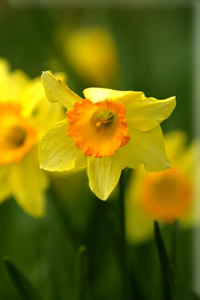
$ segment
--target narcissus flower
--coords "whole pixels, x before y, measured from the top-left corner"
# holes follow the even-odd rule
[[[116,44],[113,35],[106,28],[100,27],[84,27],[78,28],[69,32],[62,31],[60,35],[63,48],[64,54],[69,63],[78,75],[82,77],[86,81],[96,85],[104,86],[112,83],[116,78],[119,71],[119,62]]]
[[[42,216],[44,212],[45,200],[44,192],[47,186],[47,176],[39,169],[39,165],[37,151],[37,144],[43,133],[52,123],[62,119],[63,114],[61,105],[57,104],[52,106],[45,100],[45,96],[40,79],[31,80],[21,71],[18,70],[11,73],[8,63],[2,59],[0,61],[0,152],[0,203],[12,195],[23,209],[30,214],[36,217]]]
[[[83,99],[69,89],[68,86],[61,81],[56,79],[50,72],[43,72],[42,79],[47,97],[51,102],[59,101],[68,110],[66,118],[62,121],[54,125],[45,135],[42,139],[39,148],[40,163],[42,168],[51,171],[68,171],[74,169],[87,168],[87,172],[89,179],[89,185],[92,191],[102,200],[106,200],[116,185],[120,177],[121,172],[126,166],[130,168],[135,168],[142,163],[148,171],[160,171],[169,167],[169,163],[165,151],[163,135],[159,124],[171,114],[175,106],[175,96],[164,100],[157,100],[153,98],[146,98],[142,92],[124,91],[117,91],[108,89],[94,88],[88,88],[83,91],[85,98]]]
[[[179,131],[170,132],[166,137],[166,149],[172,164],[170,169],[155,173],[147,173],[142,166],[132,176],[130,180],[126,195],[126,209],[127,231],[127,236],[130,242],[140,242],[150,237],[153,232],[153,220],[157,220],[162,224],[172,223],[174,220],[179,219],[182,225],[187,225],[192,224],[196,218],[197,204],[198,204],[195,200],[195,179],[197,168],[197,149],[198,151],[197,143],[193,143],[189,146],[186,146],[186,137],[184,133]]]

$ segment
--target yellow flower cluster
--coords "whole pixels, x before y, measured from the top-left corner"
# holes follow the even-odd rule
[[[176,105],[175,96],[162,100],[146,97],[143,92],[121,91],[99,88],[88,88],[83,91],[84,98],[80,97],[70,89],[62,80],[58,79],[49,71],[43,73],[42,78],[43,88],[39,79],[30,80],[22,71],[11,72],[6,61],[0,60],[0,128],[1,132],[0,143],[0,202],[12,195],[23,209],[32,215],[38,217],[44,215],[45,196],[44,192],[48,184],[47,175],[39,167],[37,148],[39,143],[39,155],[41,168],[50,171],[68,171],[86,168],[91,190],[102,200],[106,200],[117,184],[122,171],[125,167],[136,168],[142,163],[147,171],[162,171],[170,166],[165,150],[163,134],[160,125],[162,121],[169,117]],[[63,120],[63,107],[67,110],[65,119]],[[47,98],[50,102],[46,101],[44,91]],[[184,185],[187,191],[188,186]],[[149,195],[144,195],[144,199]]]

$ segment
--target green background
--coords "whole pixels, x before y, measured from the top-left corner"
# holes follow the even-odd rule
[[[69,86],[81,95],[81,91],[86,87],[92,86],[90,82],[85,81],[76,74],[65,60],[61,49],[55,38],[57,30],[63,26],[73,27],[92,26],[98,25],[107,28],[114,35],[119,55],[120,67],[120,76],[118,82],[108,87],[125,90],[143,90],[147,96],[152,96],[161,99],[171,96],[176,95],[177,99],[177,107],[173,114],[162,126],[164,132],[175,129],[182,129],[186,131],[190,139],[193,137],[193,44],[193,23],[194,11],[192,5],[162,5],[136,6],[132,3],[128,5],[108,5],[76,6],[64,5],[60,6],[20,5],[20,2],[15,6],[1,0],[0,5],[0,56],[9,60],[13,69],[19,68],[23,70],[31,77],[40,76],[42,70],[63,71],[67,73]],[[44,219],[34,219],[23,212],[17,205],[13,199],[9,199],[0,206],[0,257],[8,256],[36,288],[44,300],[75,300],[78,292],[77,267],[77,248],[83,244],[87,246],[89,263],[88,274],[85,285],[88,289],[89,296],[81,299],[101,300],[114,299],[122,299],[121,278],[119,262],[119,245],[116,236],[119,230],[118,206],[117,201],[112,199],[105,202],[96,199],[89,189],[87,177],[85,171],[80,173],[68,175],[59,179],[52,178],[52,189],[48,193],[47,213]],[[133,245],[128,247],[128,258],[130,273],[131,299],[141,300],[145,299],[150,300],[163,299],[160,267],[155,243],[153,239],[141,245]],[[182,282],[188,287],[192,287],[193,273],[192,230],[182,230],[179,237],[180,244],[179,270]],[[2,259],[0,259],[0,300],[22,299],[11,282]],[[163,228],[163,232],[168,251],[170,252],[170,245],[172,226]],[[118,193],[116,188],[112,198]]]

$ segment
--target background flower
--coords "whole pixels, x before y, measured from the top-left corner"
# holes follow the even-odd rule
[[[195,180],[199,167],[196,163],[197,155],[199,147],[198,143],[194,142],[189,145],[186,144],[186,135],[180,131],[174,131],[166,135],[166,147],[168,156],[171,163],[171,168],[162,172],[154,173],[148,173],[141,167],[134,173],[131,176],[128,188],[126,194],[126,210],[127,232],[127,237],[130,242],[142,242],[149,238],[151,238],[153,234],[153,220],[157,220],[163,224],[169,224],[178,219],[183,226],[191,226],[200,221],[199,210],[199,200],[196,194],[195,188]]]
[[[37,149],[37,145],[44,132],[52,123],[62,118],[63,113],[62,108],[59,104],[51,105],[47,102],[39,79],[30,80],[26,74],[19,70],[11,72],[7,61],[0,59],[0,128],[1,132],[0,143],[0,201],[2,202],[12,195],[24,210],[33,216],[38,217],[43,215],[45,210],[45,190],[47,187],[47,176],[44,172],[39,170]]]
[[[119,61],[117,49],[115,40],[113,34],[104,27],[99,26],[95,27],[93,26],[89,27],[85,26],[86,27],[82,27],[70,30],[68,28],[60,30],[59,34],[61,47],[63,48],[63,52],[66,59],[77,75],[85,81],[92,85],[103,86],[107,86],[113,84],[117,79],[119,75]],[[59,35],[57,33],[56,37]]]

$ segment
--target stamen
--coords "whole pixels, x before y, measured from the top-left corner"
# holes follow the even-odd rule
[[[96,121],[96,126],[99,127],[103,124],[101,123],[103,122],[99,121],[97,123]]]
[[[112,122],[114,119],[114,114],[110,111],[105,110],[105,111],[98,115],[97,118],[98,121],[96,122],[96,126],[99,127],[102,125],[108,124]]]

